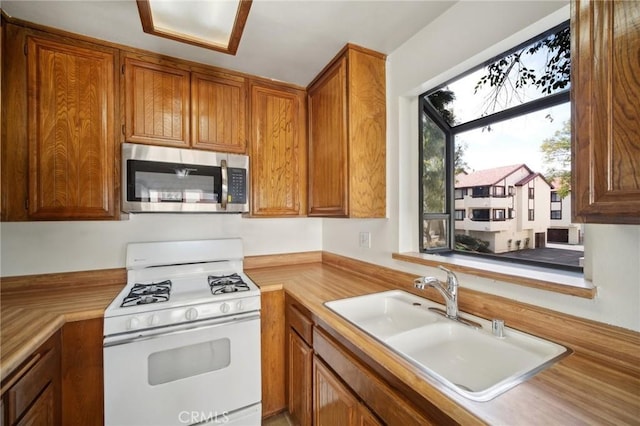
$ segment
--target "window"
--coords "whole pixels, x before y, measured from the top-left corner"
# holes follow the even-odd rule
[[[551,214],[550,219],[555,220],[561,220],[562,218],[562,211],[560,210],[551,210]]]
[[[473,209],[472,212],[472,220],[477,221],[489,221],[490,219],[490,210],[488,209]]]
[[[552,155],[542,149],[543,142],[558,137],[570,137],[570,48],[569,25],[568,21],[422,94],[418,99],[421,120],[420,143],[420,239],[422,252],[445,252],[462,251],[473,255],[506,258],[509,236],[529,234],[532,227],[549,227],[549,206],[540,207],[534,200],[547,198],[545,193],[536,193],[532,183],[540,176],[548,183],[561,177],[555,174],[559,170]],[[491,243],[487,247],[501,252],[480,253],[456,242],[456,233]],[[502,221],[500,225],[480,227],[463,222],[465,211],[473,222]],[[530,223],[514,220],[517,208],[523,208]],[[553,260],[540,258],[526,263],[541,263],[545,266],[553,266]],[[545,211],[536,213],[542,207]]]
[[[552,191],[554,192],[551,192],[551,202],[561,202],[562,200],[558,193],[556,191]]]
[[[490,193],[490,187],[486,186],[480,186],[476,187],[472,187],[472,197],[475,198],[482,198],[489,197]]]

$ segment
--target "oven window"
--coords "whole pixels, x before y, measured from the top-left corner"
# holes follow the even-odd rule
[[[222,369],[230,365],[230,340],[226,338],[216,340],[167,350],[150,354],[148,358],[148,383],[153,386]]]

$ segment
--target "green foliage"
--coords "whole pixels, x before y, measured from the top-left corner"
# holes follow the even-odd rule
[[[570,121],[564,121],[562,129],[556,131],[553,137],[545,139],[541,145],[541,150],[543,154],[543,158],[547,166],[545,176],[549,179],[559,179],[560,185],[557,191],[558,195],[562,198],[566,197],[570,192],[571,168],[571,126]]]
[[[468,235],[460,234],[456,234],[455,237],[456,246],[456,250],[476,252],[487,253],[491,253],[488,247],[489,246],[489,242]]]

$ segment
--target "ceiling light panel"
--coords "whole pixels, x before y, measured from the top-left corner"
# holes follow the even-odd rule
[[[251,0],[137,0],[138,7],[144,31],[148,33],[207,48],[232,54],[236,52],[251,4]]]

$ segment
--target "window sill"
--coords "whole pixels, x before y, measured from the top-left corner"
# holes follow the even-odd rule
[[[525,265],[514,265],[486,259],[477,260],[462,256],[451,255],[445,256],[440,255],[411,252],[407,253],[392,253],[392,259],[428,266],[436,266],[444,264],[450,269],[454,271],[529,287],[594,300],[597,292],[595,286],[589,281],[584,279],[581,273],[557,270]]]

